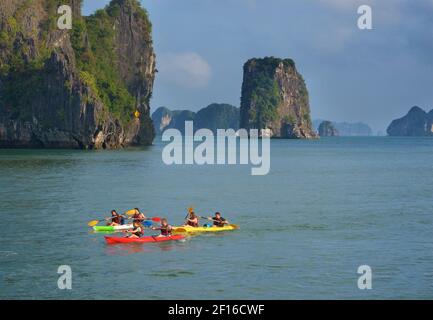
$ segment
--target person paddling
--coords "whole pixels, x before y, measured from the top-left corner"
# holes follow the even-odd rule
[[[139,208],[134,208],[135,212],[136,213],[132,216],[133,222],[137,221],[137,222],[141,223],[147,219],[145,215],[141,212]]]
[[[134,221],[133,224],[133,229],[128,232],[131,234],[125,237],[129,238],[141,238],[144,234],[144,228],[139,221]]]
[[[161,226],[159,227],[152,227],[152,230],[160,230],[161,232],[161,234],[157,237],[167,237],[172,235],[172,230],[173,230],[172,226],[168,224],[168,222],[166,218],[162,218],[164,219],[161,219]]]
[[[199,227],[199,219],[197,215],[192,211],[188,213],[190,214],[186,220],[186,224],[184,225],[194,227]]]
[[[111,222],[108,222],[107,225],[110,226],[117,226],[124,225],[124,216],[118,213],[117,212],[116,210],[112,210],[111,213]]]
[[[222,217],[220,212],[216,212],[214,216],[215,217],[208,217],[208,220],[212,220],[213,221],[213,225],[217,227],[224,227],[224,226],[229,224],[229,223],[226,219]]]

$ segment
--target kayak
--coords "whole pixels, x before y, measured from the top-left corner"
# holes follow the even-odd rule
[[[133,228],[133,225],[131,224],[125,224],[127,225],[113,226],[95,226],[93,227],[94,231],[104,231],[106,232],[124,230],[129,230]]]
[[[229,231],[238,229],[240,228],[236,225],[231,224],[223,227],[210,226],[208,227],[198,227],[184,226],[174,227],[173,231],[176,233],[191,233],[212,232],[216,232]]]
[[[114,237],[106,236],[105,237],[107,244],[111,244],[130,243],[144,243],[161,242],[172,241],[181,240],[185,239],[185,236],[181,235],[174,235],[165,237],[151,236],[146,236],[139,238]]]

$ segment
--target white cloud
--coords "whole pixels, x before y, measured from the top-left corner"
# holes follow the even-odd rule
[[[193,52],[188,52],[184,53],[176,53],[178,54],[171,53],[163,54],[158,57],[157,66],[161,80],[185,87],[192,88],[201,88],[207,86],[210,80],[212,72],[211,67],[205,59],[197,53]]]

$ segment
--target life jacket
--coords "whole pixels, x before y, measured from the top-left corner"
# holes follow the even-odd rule
[[[199,226],[198,219],[199,218],[194,218],[198,221],[197,222],[193,222],[189,220],[188,219],[187,224],[188,226],[197,227]]]
[[[116,223],[120,225],[124,224],[123,223],[123,217],[119,216],[114,216],[116,217],[112,218],[112,222]]]
[[[133,233],[139,237],[142,237],[144,234],[144,228],[141,226],[137,227],[134,227],[133,230],[134,231]],[[140,230],[139,232],[134,232],[136,231],[137,231],[138,227]]]
[[[172,232],[172,228],[171,225],[167,225],[166,227],[162,227],[161,225],[160,232],[161,230],[161,235],[166,236],[171,236]]]
[[[214,220],[213,222],[214,226],[221,227],[225,226],[224,225],[223,221],[224,222],[226,221],[225,219],[221,217],[218,219],[214,217],[213,220]]]
[[[141,222],[144,221],[144,218],[141,217],[141,214],[134,214],[133,217],[133,221],[137,221]]]

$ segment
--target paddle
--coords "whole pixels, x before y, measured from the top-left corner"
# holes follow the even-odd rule
[[[159,217],[151,217],[153,218],[149,218],[143,219],[146,221],[160,222],[161,220],[161,218]],[[128,217],[127,219],[129,220],[132,219],[136,219],[132,217]]]
[[[143,220],[151,220],[155,222],[160,222],[161,220],[161,218],[159,217],[154,217],[152,218],[146,218]],[[126,212],[126,215],[131,216],[136,214],[137,212],[137,210],[133,209]],[[133,217],[129,217],[128,219],[133,219]]]
[[[111,219],[115,217],[109,217],[111,218],[106,218],[99,220],[93,220],[89,222],[88,221],[88,226],[91,227],[96,226],[99,222],[104,221],[110,220]]]
[[[150,229],[152,226],[152,222],[149,220],[145,221],[144,221],[142,225],[142,227],[146,229],[146,228]],[[121,232],[127,233],[131,233],[130,230],[124,230]]]
[[[104,221],[106,221],[114,218],[116,217],[108,217],[110,218],[106,218],[99,220],[93,220],[88,223],[88,226],[92,227],[97,225],[99,222]],[[134,214],[136,210],[135,209],[131,209],[124,213],[124,214],[129,215],[130,215]]]
[[[212,221],[221,222],[218,220],[214,219],[211,217],[198,216],[200,217],[200,218]]]
[[[88,223],[88,226],[91,227],[96,226],[99,222],[104,221],[106,221],[114,218],[116,217],[108,217],[110,218],[106,218],[99,220],[93,220]],[[131,209],[124,213],[125,214],[129,216],[136,214],[137,211],[135,209]],[[154,217],[152,218],[148,218],[144,220],[151,220],[154,222],[160,222],[161,220],[162,219],[158,217]],[[128,217],[127,219],[132,219],[132,217]]]
[[[199,216],[201,217],[199,218],[206,219],[212,221],[214,221],[219,222],[219,221],[214,219],[210,217]],[[239,226],[235,224],[227,224],[227,226],[230,226],[234,228],[235,229],[239,229]]]
[[[189,206],[188,211],[187,215],[186,215],[184,220],[188,220],[187,219],[191,213],[192,212],[195,210],[191,207],[190,208]]]
[[[149,220],[145,221],[142,223],[142,225],[144,228],[148,228],[152,227],[152,222]]]

